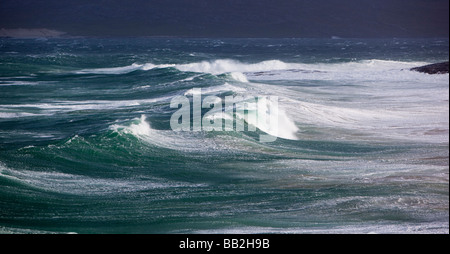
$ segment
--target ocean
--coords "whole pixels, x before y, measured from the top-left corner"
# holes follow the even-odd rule
[[[449,233],[449,74],[432,75],[411,71],[412,67],[449,60],[449,39],[238,39],[140,38],[53,38],[23,39],[1,38],[0,43],[0,233],[65,233],[96,234],[117,233],[180,234],[275,233],[362,234],[373,233],[410,234]],[[179,110],[170,103],[176,97],[186,98],[189,106],[200,91],[201,100],[209,96],[222,105],[226,97],[272,97],[277,99],[277,125],[272,133],[247,117],[243,131],[218,129],[212,131],[188,129],[176,132],[171,126],[171,117]],[[206,107],[200,113],[213,123],[231,121],[239,114],[226,108]],[[260,142],[261,135],[275,137],[269,142]],[[241,111],[243,119],[251,114],[251,109]]]

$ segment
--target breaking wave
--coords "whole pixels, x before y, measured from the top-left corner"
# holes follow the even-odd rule
[[[398,61],[380,60],[376,59],[338,63],[316,63],[312,64],[300,63],[289,63],[278,60],[268,60],[255,63],[245,63],[240,61],[229,59],[219,59],[211,61],[205,61],[182,64],[158,64],[148,63],[142,64],[134,63],[127,66],[103,68],[85,69],[73,72],[77,74],[124,74],[139,70],[145,71],[162,68],[174,68],[184,72],[210,73],[215,75],[227,73],[236,73],[231,75],[238,78],[243,76],[237,73],[256,73],[285,70],[311,72],[344,71],[377,71],[397,69],[406,69],[426,64],[428,62],[408,62]]]

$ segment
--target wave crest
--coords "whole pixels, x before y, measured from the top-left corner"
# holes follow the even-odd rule
[[[77,74],[125,74],[139,70],[146,71],[164,68],[174,68],[180,71],[187,72],[207,73],[215,75],[230,73],[235,80],[243,82],[248,82],[244,74],[251,73],[257,76],[267,74],[266,72],[283,71],[310,73],[325,72],[346,72],[369,71],[403,70],[416,66],[428,64],[424,62],[410,62],[394,61],[374,59],[337,63],[317,63],[313,64],[297,63],[289,63],[278,60],[268,60],[255,63],[247,63],[229,59],[216,59],[218,60],[196,62],[183,64],[162,64],[146,63],[142,64],[134,63],[127,66],[103,68],[85,69],[73,72]]]

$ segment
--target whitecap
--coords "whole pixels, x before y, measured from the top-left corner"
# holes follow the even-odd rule
[[[185,182],[178,182],[155,177],[135,178],[94,178],[82,175],[64,173],[52,171],[43,171],[17,170],[8,168],[0,164],[0,176],[41,190],[59,193],[88,196],[95,195],[120,194],[123,193],[149,190],[156,189],[187,187],[201,187],[205,184],[193,184]]]
[[[231,77],[237,81],[245,83],[248,83],[249,82],[247,78],[244,73],[238,72],[232,72],[231,75]]]
[[[281,61],[277,60],[270,60],[252,64],[244,63],[235,60],[227,59],[220,59],[212,61],[205,61],[186,64],[179,64],[174,67],[181,71],[198,72],[214,74],[235,73],[262,71],[273,70],[278,70],[285,69],[289,68],[289,65]]]
[[[199,89],[193,88],[188,90],[183,94],[186,96],[191,96],[195,93],[208,94],[216,94],[225,92],[242,93],[248,91],[244,88],[229,84],[230,83],[225,82],[223,85],[207,87]]]
[[[124,74],[132,72],[142,68],[145,65],[133,63],[135,64],[133,64],[128,66],[117,67],[105,68],[101,68],[85,69],[77,71],[74,71],[75,74]]]

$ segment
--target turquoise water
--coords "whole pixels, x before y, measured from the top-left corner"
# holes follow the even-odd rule
[[[164,38],[95,39],[73,38],[69,39],[0,39],[0,233],[355,233],[449,233],[449,105],[448,74],[430,75],[409,71],[409,68],[449,59],[448,39],[379,39],[186,39]],[[169,121],[176,109],[170,107],[170,99],[180,95],[192,100],[194,88],[201,88],[202,96],[278,96],[279,123],[276,141],[263,143],[257,137],[265,132],[260,127],[255,131],[173,132]]]

